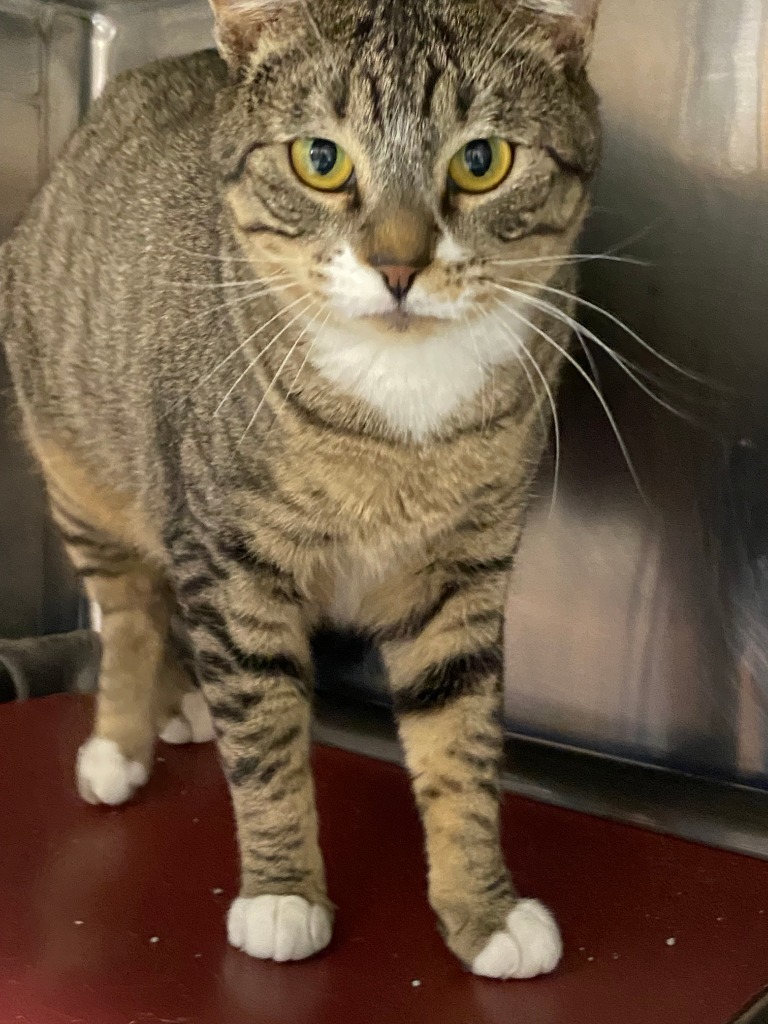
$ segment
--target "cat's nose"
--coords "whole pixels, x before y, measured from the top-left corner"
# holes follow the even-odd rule
[[[381,265],[377,268],[381,274],[390,292],[399,303],[404,300],[411,288],[418,273],[418,268],[405,264],[393,264],[391,265]]]

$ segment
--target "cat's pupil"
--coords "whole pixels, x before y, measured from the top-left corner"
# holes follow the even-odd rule
[[[485,176],[491,168],[493,160],[493,154],[491,146],[487,140],[475,140],[467,145],[465,149],[465,160],[468,170],[475,176],[479,178]]]
[[[336,145],[332,141],[321,139],[315,139],[312,144],[309,155],[311,163],[315,171],[320,175],[328,175],[334,168],[338,158],[338,150]]]

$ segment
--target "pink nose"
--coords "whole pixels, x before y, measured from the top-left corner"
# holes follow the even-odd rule
[[[405,298],[413,284],[418,272],[417,268],[410,265],[383,265],[378,268],[389,290],[399,303]]]

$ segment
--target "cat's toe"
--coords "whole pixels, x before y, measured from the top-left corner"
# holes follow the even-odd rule
[[[472,964],[472,972],[481,976],[500,979],[527,979],[553,971],[562,957],[562,943],[558,927],[551,913],[538,900],[520,900],[508,915],[505,929],[494,934]]]
[[[257,897],[236,899],[230,909],[228,919],[228,936],[231,944],[254,957],[282,962],[306,959],[325,948],[330,941],[332,933],[332,920],[329,911],[323,906],[310,903],[298,895],[263,895]]]
[[[140,762],[130,760],[123,755],[115,741],[99,737],[92,737],[81,746],[78,753],[76,773],[79,793],[84,800],[93,804],[119,805],[129,800],[138,788],[148,781],[148,772]]]
[[[201,743],[210,741],[215,738],[215,732],[212,717],[203,697],[199,691],[194,691],[185,694],[182,698],[180,712],[168,720],[159,735],[164,742],[174,745],[181,745],[189,743]]]

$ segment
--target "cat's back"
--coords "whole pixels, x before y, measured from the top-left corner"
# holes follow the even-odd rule
[[[215,198],[209,155],[216,96],[226,81],[225,65],[212,50],[177,59],[164,61],[123,74],[113,81],[68,144],[48,180],[0,254],[0,330],[20,392],[35,411],[62,409],[69,391],[75,400],[74,381],[88,381],[102,403],[109,402],[112,382],[119,380],[124,395],[132,374],[142,372],[129,363],[144,333],[149,335],[162,302],[158,281],[172,280],[184,253],[164,249],[164,263],[160,262],[158,241],[172,235],[179,250],[195,251],[200,239],[214,230]],[[87,389],[79,387],[78,401],[88,403]]]

